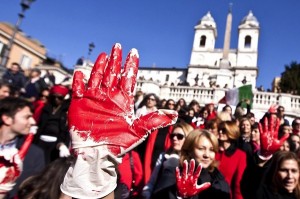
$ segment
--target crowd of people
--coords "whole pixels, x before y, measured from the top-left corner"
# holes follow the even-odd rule
[[[217,111],[218,104],[209,103],[202,107],[198,101],[194,100],[188,103],[183,99],[160,99],[156,94],[137,91],[133,97],[133,85],[128,86],[127,82],[134,84],[135,80],[128,74],[131,69],[137,73],[137,64],[126,65],[120,81],[116,80],[117,75],[109,73],[118,73],[122,70],[116,66],[118,62],[111,61],[101,54],[97,59],[87,86],[83,86],[82,73],[75,73],[72,89],[60,84],[55,84],[55,78],[45,81],[39,70],[33,69],[27,79],[19,72],[20,66],[14,62],[0,81],[0,198],[18,198],[23,199],[43,198],[47,199],[96,198],[172,199],[181,198],[204,199],[208,198],[229,199],[300,199],[300,117],[296,117],[291,124],[284,117],[284,105],[272,105],[262,118],[257,118],[251,110],[250,99],[244,99],[234,109],[228,105],[224,105],[222,111]],[[137,62],[135,52],[133,50],[125,62]],[[121,56],[120,48],[117,44],[113,49],[113,56]],[[104,62],[114,69],[105,73]],[[34,136],[30,136],[35,130],[31,126],[38,126]],[[132,115],[126,114],[132,110]]]

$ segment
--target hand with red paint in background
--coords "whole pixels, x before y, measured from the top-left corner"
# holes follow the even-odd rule
[[[37,130],[37,126],[32,126],[30,130],[30,133],[27,135],[25,140],[22,146],[19,151],[17,148],[11,148],[0,151],[0,198],[8,192],[13,189],[13,188],[17,179],[21,174],[23,170],[23,161],[33,140],[34,136],[35,135]]]
[[[60,189],[66,194],[76,198],[100,198],[105,196],[112,192],[116,186],[117,175],[115,169],[123,154],[132,149],[145,140],[151,131],[155,129],[164,127],[175,123],[178,117],[177,112],[168,110],[159,110],[139,118],[135,118],[134,111],[134,90],[138,68],[139,56],[136,49],[132,49],[128,55],[125,62],[124,69],[121,71],[122,57],[122,50],[120,44],[115,44],[109,57],[104,53],[100,54],[95,63],[86,87],[85,85],[83,73],[76,71],[74,75],[72,89],[72,98],[68,113],[68,121],[72,142],[72,147],[77,157],[76,163],[69,170]]]
[[[184,198],[188,198],[194,196],[207,189],[211,186],[211,182],[206,182],[200,185],[197,184],[197,181],[200,175],[202,168],[201,164],[199,164],[195,172],[195,161],[196,160],[192,159],[189,165],[189,169],[188,166],[188,162],[185,160],[183,164],[183,169],[182,174],[181,176],[180,171],[178,167],[176,169],[176,181],[177,191],[179,196]]]
[[[282,138],[278,139],[278,133],[280,125],[280,120],[274,117],[265,117],[263,123],[259,123],[260,139],[261,147],[259,152],[259,156],[262,160],[266,160],[270,159],[275,152],[279,150],[280,147],[289,136],[289,134],[285,134]]]

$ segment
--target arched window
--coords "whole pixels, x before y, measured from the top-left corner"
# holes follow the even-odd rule
[[[169,80],[169,74],[167,74],[165,80],[167,83]]]
[[[245,38],[245,40],[244,47],[247,48],[251,48],[251,36],[247,35]]]
[[[205,47],[206,41],[206,36],[202,35],[200,39],[200,47]]]

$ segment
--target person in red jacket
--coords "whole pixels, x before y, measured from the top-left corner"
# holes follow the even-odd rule
[[[209,120],[213,119],[217,117],[217,112],[215,110],[214,103],[208,103],[210,104],[206,104],[206,108],[208,111],[208,115],[206,119]]]
[[[240,185],[243,175],[245,169],[247,164],[247,160],[246,153],[238,148],[236,143],[239,137],[239,129],[235,122],[231,121],[225,121],[220,123],[218,128],[219,134],[219,153],[216,154],[216,158],[219,162],[219,168],[220,172],[224,175],[225,179],[231,188],[231,199],[243,199],[241,192]]]
[[[115,192],[116,198],[123,198],[121,199],[131,198],[139,196],[143,187],[143,170],[141,161],[138,153],[134,151],[130,151],[123,157],[122,161],[123,162],[118,165],[119,176],[117,188]]]
[[[46,89],[42,90],[40,94],[38,99],[37,100],[33,102],[34,109],[33,118],[35,119],[36,123],[39,123],[40,118],[42,111],[43,108],[48,101],[48,100],[50,93],[49,89]]]

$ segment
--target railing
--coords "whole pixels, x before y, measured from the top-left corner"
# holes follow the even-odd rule
[[[138,80],[136,87],[136,91],[141,90],[145,93],[154,93],[158,95],[162,99],[173,99],[176,101],[180,99],[180,98],[184,98],[188,103],[193,100],[196,100],[202,105],[212,102],[216,104],[224,97],[227,89],[221,88],[207,88],[187,86],[168,86],[166,85],[162,86],[155,82]],[[261,111],[263,112],[267,111],[272,104],[284,105],[286,114],[293,117],[300,116],[300,96],[293,95],[289,94],[279,93],[265,92],[257,91],[253,91],[253,109],[257,111]]]

